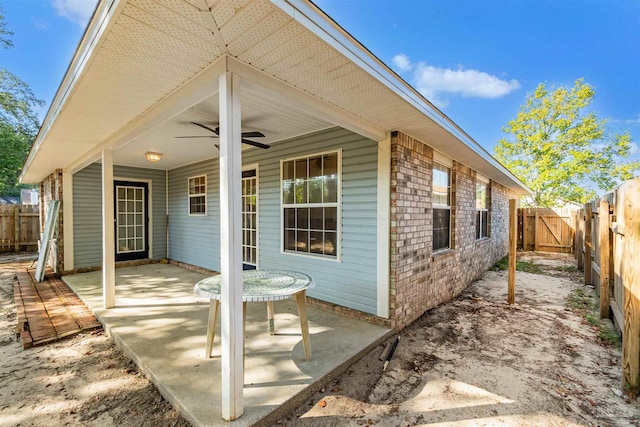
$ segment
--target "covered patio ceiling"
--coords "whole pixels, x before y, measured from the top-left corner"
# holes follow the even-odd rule
[[[228,70],[242,78],[242,131],[261,131],[267,136],[258,140],[268,144],[332,126],[341,126],[374,140],[382,140],[388,132],[398,130],[418,139],[447,155],[504,185],[522,193],[528,190],[476,142],[308,0],[101,0],[46,118],[23,170],[22,182],[38,183],[59,167],[72,174],[98,159],[102,149],[113,149],[115,163],[169,169],[216,155],[213,139],[176,139],[175,136],[197,135],[201,132],[188,122],[195,121],[210,125],[217,124],[218,75]],[[165,152],[163,160],[154,165],[144,160],[144,151]]]
[[[214,129],[218,126],[219,106],[219,98],[217,93],[189,108],[176,116],[157,126],[114,151],[114,163],[122,165],[167,170],[218,156],[216,144],[220,144],[215,134],[192,123],[199,123]],[[247,138],[253,141],[269,145],[297,136],[307,134],[334,126],[334,124],[295,108],[279,100],[277,96],[264,88],[244,81],[241,95],[243,131],[258,131],[264,133],[265,137]],[[144,156],[147,151],[164,153],[162,159],[156,162],[148,162]],[[262,150],[244,144],[243,150]],[[187,136],[201,136],[197,138],[182,138]]]

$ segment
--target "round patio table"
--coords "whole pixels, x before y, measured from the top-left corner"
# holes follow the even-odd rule
[[[297,271],[274,269],[262,269],[258,270],[243,270],[243,311],[244,321],[242,325],[246,324],[246,302],[267,302],[267,306],[269,329],[271,335],[275,335],[273,301],[282,300],[295,296],[297,303],[306,360],[311,358],[308,328],[308,321],[306,313],[306,290],[314,288],[315,282],[311,276]],[[194,291],[197,295],[210,299],[210,303],[207,332],[206,358],[211,357],[221,295],[221,275],[215,275],[204,279],[195,284]]]

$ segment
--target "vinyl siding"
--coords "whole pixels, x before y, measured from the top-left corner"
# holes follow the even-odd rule
[[[220,224],[219,219],[219,172],[218,159],[206,161],[169,171],[169,257],[175,260],[218,271],[220,267],[219,250],[220,246],[219,233]],[[188,215],[188,177],[206,174],[207,194],[207,215]]]
[[[73,182],[74,235],[74,260],[75,268],[90,268],[102,265],[102,227],[101,210],[102,206],[101,177],[101,165],[96,163],[87,167],[74,175]],[[130,167],[114,165],[114,177],[118,179],[131,180],[152,180],[149,184],[151,229],[152,237],[152,255],[154,259],[160,259],[166,257],[166,196],[165,171]]]
[[[258,164],[259,194],[259,267],[293,269],[310,274],[316,281],[316,287],[308,293],[312,297],[372,314],[376,314],[377,212],[377,143],[343,129],[332,129],[275,144],[268,150],[251,149],[243,152],[243,165]],[[282,226],[280,196],[280,160],[333,150],[342,149],[342,258],[341,262],[317,257],[283,253],[281,245]],[[220,266],[219,247],[219,164],[217,158],[169,171],[170,238],[170,258],[219,271]],[[187,177],[207,172],[208,212],[206,217],[188,217],[187,212]]]

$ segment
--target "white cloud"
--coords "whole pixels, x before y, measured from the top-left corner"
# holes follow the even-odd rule
[[[392,58],[392,61],[395,66],[399,71],[404,72],[410,70],[413,66],[408,56],[404,54],[398,54]]]
[[[629,152],[631,156],[635,156],[639,154],[640,154],[640,148],[637,143],[633,142],[632,141],[630,148],[630,152]]]
[[[76,23],[82,27],[86,26],[94,11],[97,0],[53,0],[53,6],[57,13],[57,14],[70,20]]]
[[[444,108],[449,104],[449,100],[443,95],[452,94],[467,97],[490,98],[498,98],[504,96],[521,87],[520,83],[515,79],[505,80],[493,75],[478,70],[459,68],[457,70],[432,66],[422,61],[413,64],[408,56],[399,53],[392,59],[393,63],[398,70],[411,73],[410,81],[420,93],[440,108]]]
[[[637,117],[633,119],[629,119],[625,120],[626,125],[627,124],[631,124],[633,125],[637,124],[640,124],[640,115],[639,113]]]

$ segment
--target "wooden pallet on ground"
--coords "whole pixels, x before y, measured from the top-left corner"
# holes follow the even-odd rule
[[[87,330],[95,329],[101,327],[100,323],[74,292],[61,280],[51,273],[47,274],[43,282],[36,282],[33,278],[33,270],[22,269],[16,272],[18,281],[14,286],[14,292],[18,317],[17,332],[25,349],[33,346],[40,345]]]

